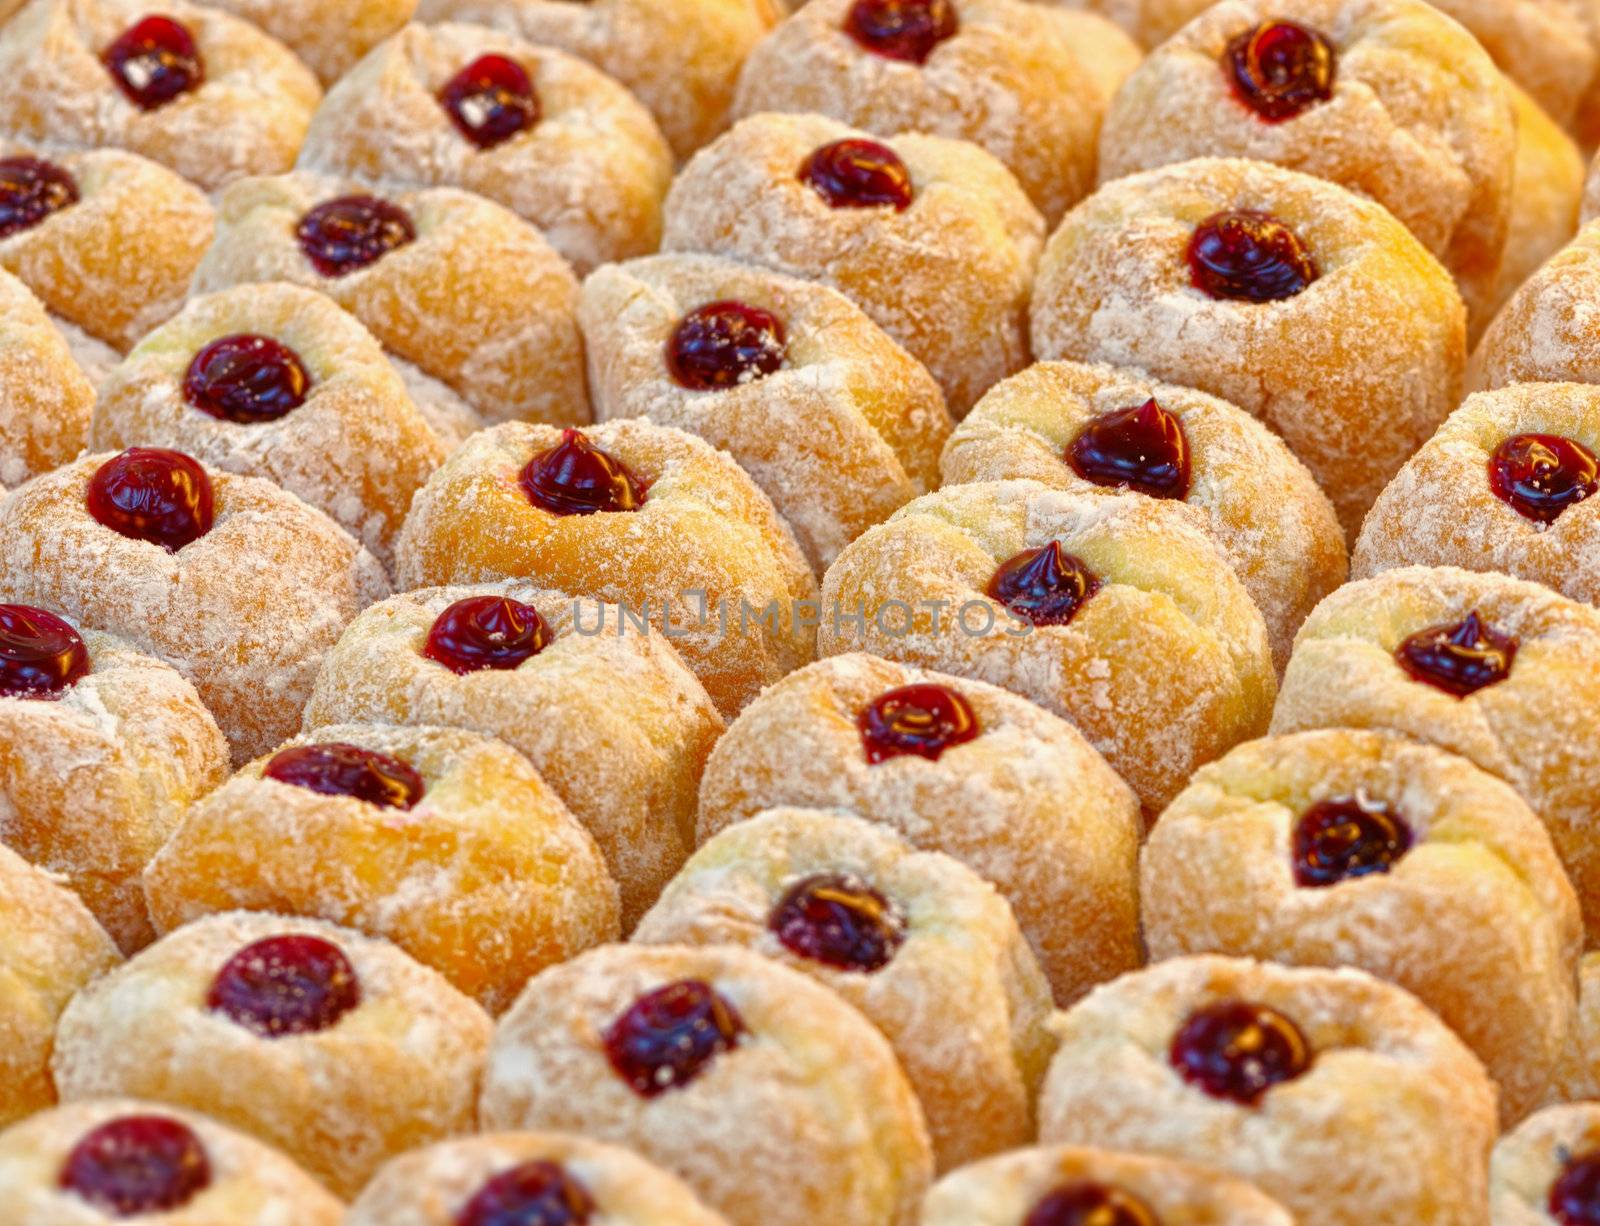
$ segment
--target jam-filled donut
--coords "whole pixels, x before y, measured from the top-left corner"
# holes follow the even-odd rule
[[[1043,708],[997,687],[854,652],[816,662],[769,688],[736,719],[711,755],[700,791],[699,834],[703,840],[770,807],[794,806],[845,811],[892,828],[919,849],[950,854],[996,886],[1010,903],[1060,1002],[1072,1002],[1094,985],[1141,964],[1136,885],[1140,813],[1134,795],[1072,726]]]
[[[1200,770],[1154,826],[1141,858],[1141,923],[1152,959],[1215,952],[1310,966],[1355,966],[1405,987],[1427,1004],[1475,1050],[1499,1085],[1504,1118],[1517,1120],[1538,1104],[1556,1075],[1575,1005],[1575,981],[1582,931],[1576,899],[1546,831],[1530,808],[1508,785],[1453,754],[1377,732],[1331,729],[1255,740]]]
[[[89,148],[120,147],[162,163],[209,192],[242,175],[278,173],[292,166],[322,93],[315,77],[286,47],[240,17],[188,0],[164,0],[157,13],[143,0],[35,0],[0,30],[0,131],[22,140]]]
[[[1490,390],[1514,383],[1561,382],[1600,383],[1600,336],[1590,323],[1592,304],[1600,293],[1600,223],[1589,222],[1517,288],[1495,318],[1474,351],[1468,370],[1467,385],[1476,390]]]
[[[325,86],[333,84],[376,44],[402,27],[411,17],[417,0],[198,0],[203,3],[228,10],[249,21],[289,47]]]
[[[1507,80],[1517,118],[1518,142],[1507,234],[1498,280],[1490,302],[1495,315],[1511,296],[1572,238],[1578,226],[1580,206],[1585,180],[1585,161],[1573,139],[1554,122],[1524,90]],[[1494,316],[1476,322],[1487,326]]]
[[[22,281],[0,269],[0,483],[13,486],[73,459],[84,447],[96,391],[45,308]]]
[[[941,392],[927,370],[885,335],[853,302],[828,287],[705,255],[662,255],[600,269],[584,283],[580,310],[597,419],[640,416],[691,431],[734,456],[771,498],[819,573],[862,531],[938,484],[938,453],[951,425]]]
[[[0,603],[0,796],[6,797],[0,837],[14,850],[73,889],[125,950],[138,949],[154,936],[140,880],[146,865],[176,827],[188,805],[227,776],[228,745],[193,686],[168,665],[139,652],[122,639],[87,628],[53,608]]]
[[[523,577],[565,592],[622,604],[626,615],[667,634],[724,715],[734,713],[766,685],[813,658],[812,629],[802,602],[816,600],[816,583],[795,539],[768,500],[727,454],[682,431],[637,419],[612,422],[581,431],[511,422],[479,433],[458,448],[417,496],[398,545],[398,574],[403,588]]]
[[[1384,208],[1328,182],[1265,163],[1204,158],[1111,182],[1072,211],[1054,234],[1041,263],[1031,311],[1034,356],[1106,362],[1148,370],[1152,376],[1215,394],[1256,415],[1285,440],[1323,485],[1350,537],[1384,484],[1457,402],[1465,347],[1464,308],[1449,275]]]
[[[765,114],[749,117],[693,157],[675,181],[666,201],[663,250],[711,252],[827,283],[851,298],[938,378],[954,414],[961,415],[995,382],[1023,366],[1028,358],[1025,309],[1043,237],[1043,221],[1015,179],[995,157],[966,142],[913,133],[882,139],[820,115]]]
[[[1018,1150],[974,1164],[943,1177],[930,1191],[923,1207],[922,1226],[1144,1226],[1294,1226],[1287,1211],[1251,1185],[1210,1168],[1186,1162],[1070,1146],[1046,1146]]]
[[[576,57],[484,27],[450,23],[434,26],[410,25],[374,49],[332,89],[314,117],[299,164],[304,168],[402,187],[455,186],[489,196],[535,224],[581,275],[605,261],[647,253],[658,244],[661,202],[671,174],[671,153],[647,110],[620,84]]]
[[[535,976],[496,1032],[485,1073],[478,1120],[485,1131],[520,1129],[569,1131],[630,1148],[677,1175],[733,1226],[807,1226],[830,1217],[857,1226],[912,1226],[932,1172],[930,1144],[920,1107],[885,1037],[841,998],[809,977],[746,950],[731,947],[609,946],[583,955]]]
[[[709,1209],[681,1180],[628,1149],[565,1133],[508,1132],[445,1142],[395,1158],[382,1169],[351,1206],[342,1226],[584,1226],[729,1226],[725,1218]]]
[[[298,1226],[340,1226],[344,1207],[329,1191],[278,1150],[197,1113],[130,1098],[68,1104],[39,1114],[0,1134],[0,1187],[5,1191],[8,1226],[98,1226],[132,1220],[171,1226],[265,1226],[285,1222]]]
[[[194,276],[197,293],[262,281],[287,281],[321,291],[356,316],[389,351],[419,407],[449,444],[487,424],[516,418],[572,426],[588,420],[581,342],[575,315],[579,285],[570,268],[535,228],[494,202],[455,188],[384,192],[354,182],[303,171],[291,175],[245,179],[230,186],[219,197],[217,235]]]
[[[326,657],[305,711],[305,728],[352,722],[455,726],[496,736],[522,753],[596,840],[621,891],[623,928],[630,929],[693,849],[697,790],[707,757],[725,725],[704,689],[663,636],[643,632],[618,609],[520,581],[485,585],[426,589],[395,596],[358,615]]]
[[[1540,582],[1582,602],[1600,603],[1600,500],[1588,501],[1600,484],[1600,386],[1574,383],[1521,383],[1469,396],[1395,477],[1370,510],[1352,554],[1352,575],[1362,578],[1403,565],[1451,566],[1499,572]]]
[[[1041,1140],[1185,1159],[1221,1169],[1255,1184],[1291,1211],[1302,1226],[1347,1226],[1362,1222],[1427,1223],[1431,1226],[1486,1226],[1487,1164],[1496,1129],[1495,1088],[1471,1050],[1408,992],[1356,970],[1299,969],[1220,956],[1170,959],[1100,988],[1060,1019],[1059,1046],[1040,1102]]]
[[[675,878],[632,936],[637,944],[740,945],[817,978],[861,1011],[889,1040],[923,1108],[938,1165],[946,1170],[1029,1141],[1033,1135],[1033,1105],[1054,1045],[1045,1025],[1053,1010],[1051,990],[1004,899],[963,864],[940,854],[920,852],[877,823],[819,810],[778,808],[732,826],[705,844]]]
[[[177,451],[135,447],[116,455],[89,455],[34,480],[0,501],[0,597],[43,605],[117,634],[137,648],[165,660],[191,681],[231,742],[235,760],[242,763],[294,733],[322,656],[360,609],[389,593],[381,564],[327,516],[267,480],[221,472]]]
[[[1273,720],[1274,733],[1337,727],[1380,729],[1460,754],[1513,786],[1545,822],[1577,893],[1591,939],[1600,934],[1600,735],[1592,713],[1600,708],[1600,610],[1567,599],[1536,583],[1449,567],[1403,567],[1346,586],[1325,600],[1304,624],[1283,681]]]
[[[1584,1102],[1549,1107],[1531,1116],[1495,1144],[1490,1165],[1490,1213],[1492,1226],[1584,1226],[1600,1217],[1600,1103]]]
[[[393,1154],[473,1129],[475,1093],[494,1026],[485,1012],[436,973],[389,944],[321,921],[240,912],[207,917],[170,934],[79,993],[67,1007],[58,1030],[52,1069],[63,1102],[123,1095],[187,1107],[277,1145],[340,1196],[350,1196]]]
[[[251,764],[192,808],[144,876],[156,926],[166,932],[210,913],[247,909],[313,916],[388,939],[495,1014],[508,1007],[527,980],[546,965],[619,936],[617,889],[593,840],[521,754],[490,738],[457,729],[341,724],[317,728]]]
[[[941,469],[945,485],[1028,477],[1066,491],[1121,490],[1188,503],[1201,511],[1218,546],[1265,617],[1276,666],[1285,664],[1295,630],[1312,607],[1346,577],[1345,539],[1331,504],[1306,469],[1279,439],[1248,414],[1215,397],[1114,367],[1066,362],[1038,363],[992,388],[954,432],[943,451]]]
[[[818,651],[824,656],[859,650],[1004,686],[1070,719],[1130,784],[1152,816],[1174,795],[1194,768],[1266,729],[1277,684],[1262,616],[1193,507],[1134,494],[1054,490],[1036,480],[1018,479],[953,486],[914,501],[847,547],[825,576]]]

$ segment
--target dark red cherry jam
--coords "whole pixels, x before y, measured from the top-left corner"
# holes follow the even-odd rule
[[[59,1185],[108,1216],[125,1218],[167,1213],[182,1209],[213,1182],[209,1158],[199,1138],[186,1125],[169,1117],[154,1115],[129,1115],[110,1120],[84,1135],[66,1158],[59,1175]]]
[[[1057,1188],[1041,1199],[1020,1226],[1160,1226],[1160,1221],[1153,1210],[1132,1193],[1097,1182],[1077,1181]]]
[[[1600,1151],[1592,1151],[1571,1157],[1550,1189],[1548,1200],[1548,1213],[1561,1226],[1600,1226]]]
[[[1318,801],[1301,816],[1293,832],[1292,855],[1296,883],[1304,887],[1323,887],[1370,874],[1387,872],[1411,847],[1412,833],[1404,819],[1383,805],[1352,797]]]
[[[1141,405],[1114,411],[1090,422],[1067,449],[1066,460],[1079,476],[1100,486],[1127,488],[1157,498],[1184,499],[1189,491],[1191,462],[1188,442],[1179,419],[1151,398]]]
[[[282,749],[270,759],[263,771],[264,777],[322,794],[348,796],[385,808],[412,809],[426,791],[423,778],[410,764],[387,755],[342,742],[329,742]]]
[[[791,886],[770,914],[769,927],[783,945],[795,955],[847,970],[873,973],[889,963],[905,939],[905,925],[900,913],[883,894],[852,874],[823,874],[809,877]]]
[[[697,1078],[717,1055],[736,1048],[746,1028],[733,1005],[702,980],[683,980],[666,985],[639,998],[605,1032],[604,1043],[612,1068],[640,1095],[649,1099],[671,1089],[682,1087]]]
[[[798,176],[832,208],[858,208],[888,206],[902,212],[912,204],[913,190],[908,168],[893,150],[878,142],[861,139],[846,139],[821,146],[808,155],[798,171]]]
[[[484,670],[512,670],[544,649],[550,638],[548,625],[535,608],[504,596],[484,595],[460,599],[441,612],[431,627],[422,654],[461,675]]]
[[[1502,680],[1509,674],[1518,644],[1514,637],[1498,632],[1473,609],[1461,622],[1425,628],[1407,637],[1395,652],[1398,663],[1414,679],[1434,686],[1458,697],[1463,697]]]
[[[959,694],[945,686],[936,684],[913,684],[891,690],[877,697],[860,712],[857,722],[868,763],[874,765],[898,756],[914,755],[936,761],[947,748],[974,740],[979,732],[977,719],[969,703]]]
[[[240,950],[219,971],[207,996],[207,1008],[264,1038],[274,1039],[326,1030],[361,1003],[361,988],[353,966],[337,946],[318,937],[302,934],[288,934],[261,939]]]
[[[154,544],[174,552],[208,533],[214,522],[214,499],[211,481],[202,467],[192,458],[177,451],[132,447],[104,463],[90,478],[85,505],[95,520],[121,535]]]
[[[758,380],[782,368],[786,352],[785,333],[781,320],[769,311],[736,301],[719,301],[700,306],[683,317],[666,345],[666,365],[675,382],[688,389],[698,391],[718,390]]]
[[[0,603],[0,697],[39,699],[54,699],[89,672],[89,663],[86,647],[79,633],[69,624],[50,612],[32,606]]]
[[[312,380],[301,359],[292,349],[269,337],[242,334],[222,337],[206,345],[192,359],[182,384],[184,399],[195,408],[215,418],[241,424],[264,423],[284,416],[304,403]]]
[[[1302,1076],[1312,1064],[1312,1052],[1302,1032],[1288,1017],[1265,1005],[1242,1001],[1225,1001],[1203,1007],[1190,1015],[1172,1039],[1169,1054],[1171,1065],[1188,1081],[1214,1097],[1229,1099],[1245,1105],[1256,1105],[1271,1086]]]
[[[857,0],[846,16],[843,29],[862,47],[883,57],[918,64],[924,64],[937,45],[953,36],[958,30],[958,18],[953,0]]]
[[[1214,299],[1233,299],[1260,303],[1291,298],[1306,289],[1319,275],[1317,265],[1294,231],[1266,213],[1240,210],[1217,213],[1200,224],[1192,236],[1186,251],[1193,285]]]
[[[81,197],[75,179],[63,168],[42,159],[21,156],[0,159],[0,239],[34,227],[49,216],[78,202]]]
[[[329,200],[316,206],[302,217],[296,228],[296,236],[303,252],[319,274],[325,277],[339,277],[371,265],[387,254],[414,241],[416,233],[413,221],[405,210],[381,198],[365,195],[352,195]]]
[[[1290,119],[1332,96],[1338,57],[1331,43],[1317,30],[1286,20],[1268,20],[1240,34],[1229,42],[1221,61],[1236,97],[1265,121],[1276,122]]]
[[[123,94],[135,105],[146,111],[158,109],[181,95],[197,89],[204,81],[203,64],[193,36],[185,26],[169,17],[152,15],[143,18],[123,32],[103,53],[102,61]]]
[[[1498,446],[1488,462],[1490,486],[1493,493],[1521,515],[1544,525],[1552,522],[1572,506],[1591,496],[1600,482],[1600,471],[1595,454],[1577,441],[1558,435],[1530,433],[1508,437]]]
[[[560,1165],[549,1161],[533,1160],[505,1171],[489,1180],[455,1216],[453,1226],[586,1226],[596,1211],[595,1202],[585,1187]]]
[[[646,485],[617,458],[595,446],[577,429],[565,429],[558,445],[534,456],[523,469],[520,478],[522,488],[533,504],[555,515],[585,515],[600,512],[634,511],[643,505],[646,495]]]
[[[527,71],[518,62],[503,56],[490,54],[479,57],[456,74],[440,91],[439,100],[461,134],[480,149],[491,148],[534,126],[540,118],[540,104]]]
[[[1009,559],[996,570],[987,588],[987,594],[1019,616],[1037,626],[1064,625],[1070,623],[1084,604],[1099,590],[1100,580],[1081,560],[1065,552],[1056,540],[1042,547],[1027,550]]]

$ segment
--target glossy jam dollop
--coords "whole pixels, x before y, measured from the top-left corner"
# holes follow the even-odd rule
[[[272,757],[263,770],[264,777],[326,795],[348,796],[385,808],[409,810],[421,799],[425,791],[424,779],[416,769],[402,760],[348,743],[329,742],[282,749]]]
[[[1236,209],[1212,215],[1195,228],[1186,251],[1193,285],[1212,298],[1260,303],[1291,298],[1306,289],[1320,275],[1314,259],[1294,231],[1266,213]]]
[[[0,697],[53,700],[89,672],[89,660],[84,641],[76,630],[61,618],[43,609],[20,604],[0,604]]]
[[[1530,433],[1513,436],[1500,443],[1488,462],[1490,487],[1494,494],[1525,518],[1548,525],[1573,506],[1591,496],[1600,484],[1600,467],[1593,452],[1573,439],[1552,434]]]
[[[193,36],[187,27],[168,17],[150,14],[130,27],[105,49],[102,61],[120,90],[133,104],[146,111],[155,110],[200,87],[204,80],[203,62]]]
[[[1200,1008],[1189,1016],[1171,1040],[1169,1061],[1184,1079],[1214,1097],[1226,1099],[1245,1105],[1256,1105],[1272,1086],[1302,1076],[1312,1064],[1311,1047],[1300,1030],[1288,1017],[1265,1005],[1243,1001],[1225,1001]]]
[[[587,1226],[596,1211],[595,1202],[585,1187],[561,1165],[549,1161],[531,1160],[501,1173],[489,1180],[455,1216],[453,1226]]]
[[[177,451],[133,447],[106,461],[91,477],[86,494],[86,506],[95,521],[125,537],[145,541],[175,552],[208,533],[214,523],[214,494],[209,476],[195,459]]]
[[[456,74],[440,91],[439,100],[462,136],[481,149],[491,148],[536,125],[540,117],[540,104],[527,71],[518,62],[503,56],[490,54],[479,57]]]
[[[207,997],[207,1008],[264,1038],[273,1039],[328,1030],[361,1002],[361,988],[355,970],[343,952],[328,940],[305,934],[288,934],[261,939],[239,951],[217,973]]]
[[[168,1117],[156,1115],[129,1115],[110,1120],[84,1135],[66,1158],[58,1178],[59,1186],[111,1217],[126,1218],[169,1213],[184,1207],[212,1183],[212,1169],[202,1142],[187,1125]]]
[[[1292,856],[1296,883],[1304,887],[1323,887],[1370,874],[1388,872],[1412,845],[1412,832],[1404,819],[1384,806],[1355,796],[1318,801],[1303,813],[1292,832]]]
[[[1187,439],[1179,419],[1151,398],[1142,404],[1105,414],[1088,423],[1067,450],[1066,460],[1078,476],[1101,486],[1125,488],[1157,498],[1185,499],[1190,487],[1191,463]]]
[[[848,970],[873,973],[889,963],[905,940],[905,922],[896,908],[882,893],[852,874],[820,874],[801,880],[788,889],[769,915],[769,928],[786,948],[798,956]]]
[[[1568,1159],[1562,1171],[1550,1188],[1547,1205],[1550,1216],[1561,1226],[1600,1226],[1600,1152],[1591,1151],[1576,1155]]]
[[[1057,1188],[1041,1199],[1020,1226],[1161,1226],[1159,1217],[1143,1201],[1130,1192],[1094,1181],[1076,1181]]]
[[[308,211],[296,226],[296,236],[304,254],[319,274],[325,277],[339,277],[372,265],[389,253],[414,241],[416,234],[414,223],[406,211],[393,203],[371,195],[350,195],[325,201]]]
[[[832,208],[862,208],[886,206],[903,212],[913,201],[913,189],[908,168],[893,150],[876,141],[852,138],[823,145],[809,154],[799,169],[798,177]]]
[[[545,648],[550,640],[549,626],[535,608],[505,596],[481,595],[462,599],[450,605],[433,621],[422,654],[460,675],[486,670],[513,670]]]
[[[1065,552],[1059,542],[1053,541],[1043,547],[1027,550],[1010,558],[995,571],[986,593],[1025,620],[1037,626],[1065,625],[1071,622],[1085,603],[1100,589],[1100,580],[1079,558]]]
[[[735,1008],[710,985],[700,980],[680,980],[643,995],[606,1030],[604,1044],[612,1068],[637,1093],[647,1099],[688,1084],[701,1075],[717,1056],[736,1047],[747,1030]]]
[[[0,239],[34,227],[51,215],[79,202],[80,195],[76,180],[64,168],[39,158],[20,156],[0,159]]]
[[[263,423],[281,418],[304,403],[311,384],[310,376],[299,356],[285,344],[265,336],[241,334],[222,337],[204,346],[191,361],[182,384],[184,398],[190,405],[215,418],[239,424]]]
[[[882,57],[919,64],[925,63],[937,45],[953,36],[960,26],[953,0],[857,0],[846,15],[843,29],[862,47]]]
[[[1408,636],[1395,652],[1398,663],[1414,679],[1434,686],[1458,697],[1463,697],[1503,680],[1510,672],[1518,644],[1516,639],[1495,629],[1473,609],[1467,617],[1456,623],[1429,627]]]
[[[533,504],[555,515],[584,515],[602,512],[635,511],[645,503],[647,486],[616,457],[594,445],[577,429],[565,429],[560,444],[534,456],[521,472],[520,484]]]
[[[1269,20],[1237,35],[1228,45],[1221,60],[1235,96],[1263,120],[1274,123],[1293,118],[1332,96],[1337,67],[1337,53],[1326,37],[1316,30],[1287,20]]]
[[[694,391],[719,390],[755,381],[782,368],[786,351],[785,330],[779,318],[767,310],[737,301],[725,300],[702,305],[683,317],[666,344],[666,361],[669,372],[679,385]]]
[[[936,760],[951,746],[969,742],[978,736],[979,728],[975,713],[964,697],[944,685],[928,683],[897,687],[877,697],[859,712],[857,723],[868,763],[875,765],[895,757],[910,755]]]

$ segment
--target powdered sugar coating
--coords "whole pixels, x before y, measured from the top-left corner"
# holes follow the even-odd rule
[[[1491,301],[1494,314],[1575,234],[1587,167],[1576,143],[1552,120],[1524,90],[1508,79],[1507,84],[1517,119],[1518,141],[1506,242],[1499,275]],[[1472,377],[1473,363],[1469,363],[1469,384]]]
[[[1475,390],[1488,390],[1514,383],[1553,382],[1600,383],[1600,273],[1600,223],[1590,222],[1523,283],[1501,310],[1475,350],[1468,372],[1468,385]]]
[[[76,362],[66,342],[46,311],[22,281],[0,270],[0,482],[15,486],[74,457],[83,448],[95,395],[94,387]]]
[[[1515,1129],[1504,1134],[1494,1147],[1490,1169],[1490,1208],[1493,1226],[1557,1226],[1557,1220],[1548,1214],[1550,1191],[1571,1160],[1592,1155],[1600,1146],[1600,1103],[1586,1102],[1548,1107],[1525,1120]]]
[[[372,47],[407,23],[416,5],[416,0],[199,0],[237,14],[288,46],[326,87],[336,81]]]

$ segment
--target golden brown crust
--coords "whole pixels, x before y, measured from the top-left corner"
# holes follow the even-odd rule
[[[1518,142],[1506,241],[1500,272],[1491,301],[1491,317],[1480,321],[1486,326],[1524,282],[1528,281],[1575,234],[1585,179],[1585,162],[1575,142],[1554,122],[1524,90],[1508,79],[1507,83],[1517,118]],[[1469,365],[1469,384],[1476,357]]]
[[[1044,0],[1067,11],[1082,11],[1111,21],[1144,49],[1154,49],[1163,43],[1196,15],[1209,6],[1206,0]]]
[[[417,0],[199,0],[203,3],[228,10],[251,22],[287,46],[316,74],[324,86],[332,85],[372,47],[408,22]]]
[[[1583,227],[1520,286],[1502,308],[1476,348],[1468,369],[1468,386],[1475,390],[1490,390],[1513,383],[1536,382],[1600,383],[1600,318],[1593,307],[1600,293],[1600,224],[1592,222]]]
[[[1490,1169],[1490,1209],[1492,1226],[1560,1226],[1548,1211],[1551,1188],[1571,1160],[1592,1155],[1600,1148],[1600,1103],[1588,1102],[1550,1107],[1532,1116],[1500,1138],[1493,1151]]]
[[[1600,6],[1593,0],[1438,0],[1437,8],[1466,27],[1508,75],[1530,93],[1558,123],[1575,128],[1575,111],[1590,92],[1600,63],[1595,36],[1600,30]]]
[[[13,486],[68,461],[83,449],[95,396],[94,386],[77,363],[64,338],[44,308],[22,281],[0,270],[0,482]]]
[[[1575,1024],[1572,1029],[1565,1063],[1559,1083],[1551,1097],[1552,1102],[1573,1102],[1581,1100],[1600,1100],[1600,951],[1591,951],[1585,955],[1580,963],[1578,981],[1578,1010]]]

